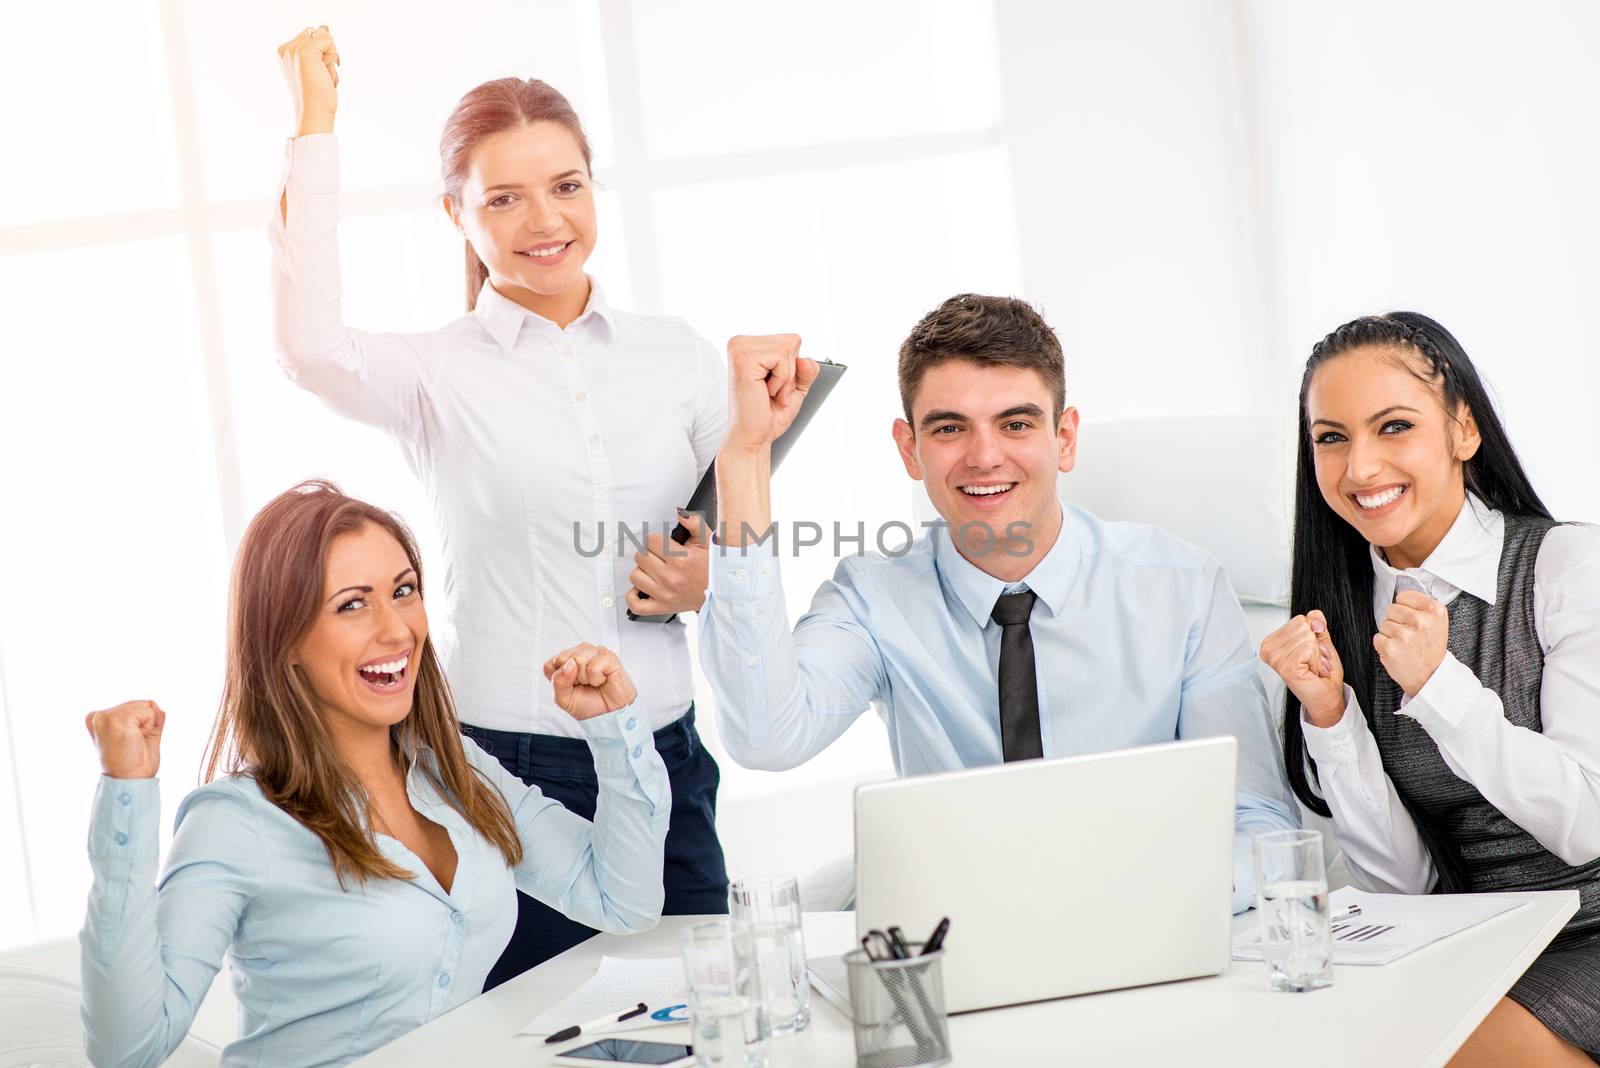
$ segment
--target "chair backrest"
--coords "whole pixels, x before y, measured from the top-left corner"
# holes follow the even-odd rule
[[[80,1010],[81,996],[77,981],[36,968],[0,963],[0,1068],[88,1068]],[[164,1064],[169,1068],[215,1068],[220,1063],[221,1047],[191,1033]]]

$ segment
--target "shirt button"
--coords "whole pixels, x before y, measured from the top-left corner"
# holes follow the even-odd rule
[[[742,581],[747,578],[747,570],[744,568],[740,568],[735,571],[735,576],[738,580]]]
[[[632,752],[633,758],[639,758],[642,754],[642,745],[636,745]]]
[[[586,400],[586,391],[578,391],[575,395],[575,401],[582,402]]]
[[[598,445],[600,440],[599,435],[591,435],[588,442],[592,445]]]
[[[115,844],[119,846],[123,846],[127,844],[128,838],[126,834],[122,832],[118,832],[114,837]]]
[[[626,721],[625,728],[630,730],[636,727],[637,721],[636,717],[631,717]]]
[[[746,658],[746,666],[754,667],[757,663],[757,656],[751,655]]]
[[[561,350],[563,356],[570,358],[574,356],[574,348],[570,345],[564,345]]]
[[[611,597],[607,597],[602,600],[603,606],[608,608],[614,606],[614,599]]]
[[[446,973],[438,975],[437,985],[441,988],[448,988],[451,982],[451,978],[449,974]]]
[[[117,802],[120,806],[127,807],[131,802],[131,796],[125,792],[118,796]]]
[[[464,919],[463,914],[459,911],[452,911],[450,918],[453,923],[460,925]]]
[[[605,493],[610,489],[608,483],[603,482],[595,484],[598,492]]]

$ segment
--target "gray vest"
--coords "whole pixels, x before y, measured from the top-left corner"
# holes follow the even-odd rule
[[[1384,766],[1398,793],[1431,829],[1456,847],[1470,892],[1578,889],[1581,907],[1558,940],[1558,944],[1600,934],[1600,859],[1577,867],[1566,864],[1485,799],[1475,787],[1451,772],[1430,736],[1410,718],[1396,713],[1403,693],[1374,656],[1372,724]],[[1539,548],[1553,521],[1507,516],[1497,582],[1497,600],[1493,606],[1463,591],[1449,605],[1448,650],[1502,700],[1505,718],[1517,726],[1541,732],[1540,693],[1544,659],[1535,628],[1534,573]]]

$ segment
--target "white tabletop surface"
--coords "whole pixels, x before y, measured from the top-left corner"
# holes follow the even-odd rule
[[[954,1065],[971,1066],[1046,1064],[1200,1066],[1362,1065],[1431,1068],[1445,1062],[1578,908],[1576,891],[1504,895],[1527,903],[1384,967],[1336,967],[1333,987],[1303,994],[1270,992],[1260,962],[1234,962],[1219,976],[959,1015],[950,1019]],[[518,1035],[520,1028],[593,976],[601,956],[662,958],[679,952],[679,932],[697,917],[668,917],[653,931],[633,936],[598,936],[358,1061],[362,1067],[463,1064],[525,1068],[554,1064],[552,1053],[576,1043],[546,1046],[542,1037]],[[813,1023],[806,1032],[770,1043],[772,1068],[855,1064],[850,1021],[813,991]],[[842,953],[854,942],[852,913],[812,913],[805,916],[806,947],[811,957]],[[688,1025],[670,1025],[627,1033],[632,1037],[689,1043]],[[1256,922],[1253,912],[1235,920],[1236,926]]]

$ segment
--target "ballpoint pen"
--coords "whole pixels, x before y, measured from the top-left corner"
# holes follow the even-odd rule
[[[621,1022],[648,1012],[647,1005],[640,1001],[635,1007],[606,1014],[580,1024],[573,1025],[551,1034],[545,1040],[545,1044],[550,1044],[565,1041],[607,1024]]]
[[[1362,911],[1360,904],[1353,904],[1333,911],[1329,917],[1329,923],[1335,923],[1360,915]]]

